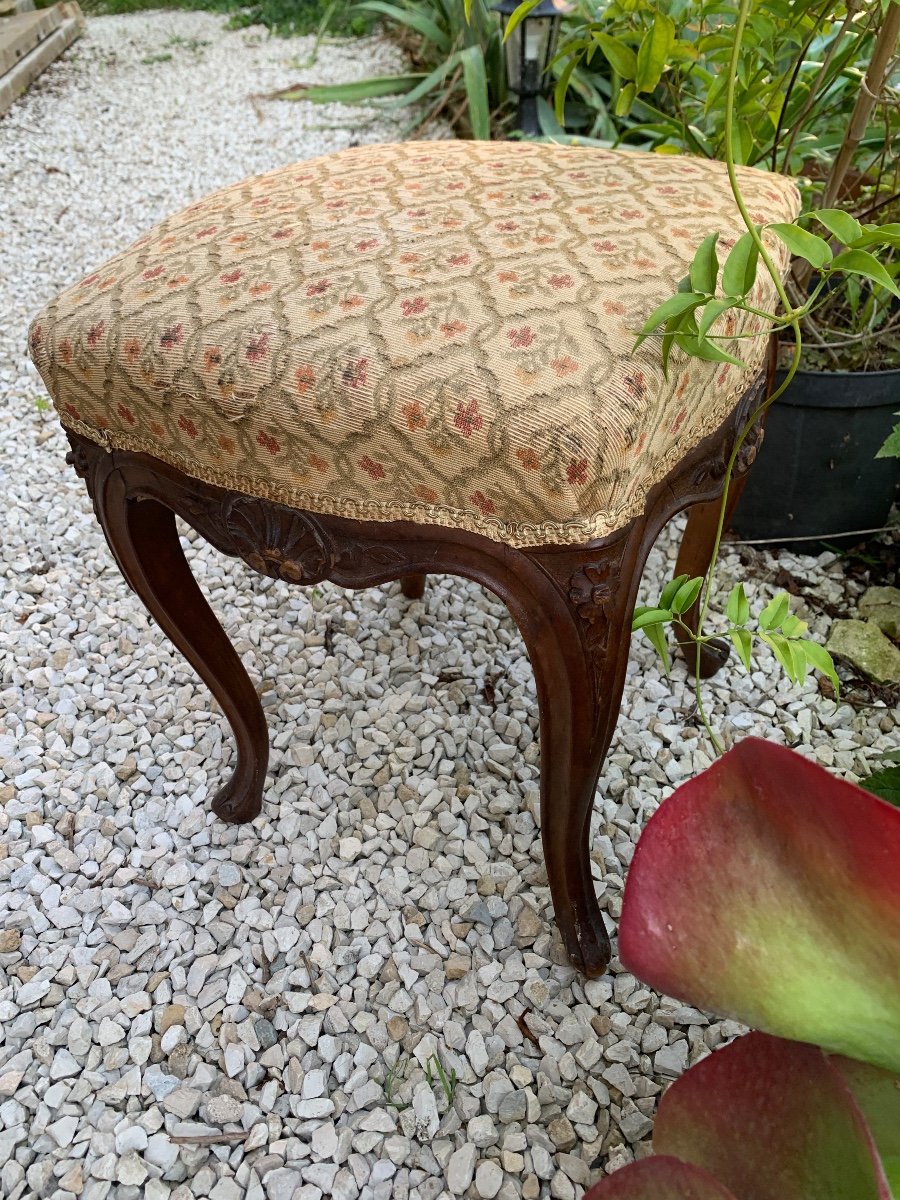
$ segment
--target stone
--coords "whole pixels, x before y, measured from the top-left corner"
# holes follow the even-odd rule
[[[467,956],[457,953],[451,953],[445,963],[445,975],[448,980],[457,980],[462,978],[469,972],[471,965],[471,959]]]
[[[320,1159],[330,1159],[334,1157],[338,1147],[338,1136],[334,1125],[331,1121],[316,1126],[312,1133],[310,1142],[314,1156]]]
[[[468,1123],[466,1132],[468,1141],[474,1146],[481,1149],[497,1143],[499,1139],[499,1133],[492,1117],[487,1114],[480,1114],[472,1118]]]
[[[183,1120],[187,1120],[198,1111],[203,1095],[199,1090],[188,1086],[182,1085],[165,1096],[162,1101],[162,1105],[166,1111]]]
[[[574,1092],[571,1100],[566,1110],[566,1117],[575,1124],[589,1125],[594,1122],[597,1110],[597,1102],[587,1092],[579,1090]]]
[[[84,1188],[84,1179],[83,1168],[80,1163],[76,1163],[73,1167],[60,1177],[59,1184],[61,1190],[73,1193],[76,1196],[80,1196]]]
[[[254,1022],[254,1030],[261,1049],[264,1050],[270,1049],[276,1045],[278,1038],[274,1025],[267,1018],[259,1017]]]
[[[214,1124],[238,1123],[241,1119],[243,1111],[243,1106],[238,1100],[228,1094],[221,1094],[207,1099],[205,1106],[205,1115],[208,1122]]]
[[[242,876],[238,867],[233,862],[223,862],[218,869],[217,875],[219,885],[225,888],[235,887],[240,884]]]
[[[522,1192],[523,1200],[538,1200],[540,1193],[540,1180],[536,1174],[531,1173],[526,1175],[522,1183]]]
[[[73,1116],[65,1116],[47,1127],[47,1132],[60,1148],[66,1148],[70,1146],[79,1127],[79,1119]]]
[[[543,923],[537,912],[529,904],[524,904],[516,920],[516,930],[515,941],[517,946],[521,948],[532,945],[543,929]]]
[[[405,1018],[401,1016],[394,1016],[387,1021],[386,1025],[389,1036],[396,1042],[402,1041],[409,1031],[409,1025]]]
[[[167,1133],[161,1132],[150,1135],[143,1156],[147,1162],[165,1172],[170,1170],[179,1159],[179,1145],[172,1142]]]
[[[140,1151],[146,1149],[148,1142],[147,1132],[141,1125],[126,1125],[116,1131],[115,1138],[116,1153],[123,1155],[131,1151]]]
[[[874,622],[885,634],[894,639],[900,638],[900,589],[889,586],[874,586],[868,588],[858,602],[858,611],[863,619]]]
[[[293,1200],[295,1193],[301,1186],[303,1181],[300,1175],[292,1169],[285,1167],[270,1171],[264,1177],[263,1182],[268,1200]]]
[[[433,1090],[429,1084],[423,1081],[416,1087],[413,1097],[413,1110],[415,1117],[415,1128],[416,1136],[426,1142],[435,1136],[440,1124],[440,1118]]]
[[[497,1195],[503,1183],[503,1172],[500,1166],[493,1160],[484,1160],[478,1164],[475,1174],[475,1187],[478,1194],[484,1200],[493,1200]]]
[[[55,1053],[49,1074],[52,1080],[59,1080],[81,1074],[83,1068],[68,1049],[62,1048]]]
[[[564,1116],[559,1116],[550,1121],[547,1127],[547,1131],[556,1148],[563,1151],[570,1150],[575,1146],[577,1139],[570,1120]]]
[[[688,1061],[688,1043],[684,1038],[661,1048],[655,1055],[653,1061],[655,1073],[671,1078],[677,1078],[687,1069]]]
[[[148,1174],[147,1167],[135,1151],[130,1151],[119,1158],[116,1170],[116,1178],[119,1183],[129,1186],[140,1186],[146,1179]]]
[[[498,1119],[503,1125],[518,1121],[525,1121],[527,1114],[527,1094],[521,1090],[515,1090],[505,1094],[501,1099],[498,1109]]]
[[[637,1142],[649,1135],[653,1127],[652,1120],[633,1105],[629,1104],[624,1106],[618,1122],[620,1130],[630,1144]]]
[[[168,1004],[162,1014],[159,1031],[161,1035],[166,1033],[172,1026],[182,1026],[184,1022],[186,1010],[184,1005],[179,1004]]]
[[[126,1031],[122,1026],[108,1018],[103,1018],[100,1024],[97,1039],[101,1046],[106,1047],[116,1044],[126,1038]]]
[[[446,1182],[449,1192],[455,1196],[463,1196],[472,1184],[478,1152],[474,1145],[467,1143],[452,1153],[449,1160],[446,1171]]]
[[[50,989],[50,982],[46,980],[32,980],[22,985],[18,990],[15,997],[16,1002],[20,1009],[26,1009],[37,1004],[46,997]]]
[[[467,1038],[465,1048],[467,1057],[470,1065],[477,1076],[483,1076],[487,1070],[490,1059],[486,1049],[484,1036],[479,1030],[473,1029]]]
[[[888,638],[874,621],[846,620],[836,620],[831,627],[825,647],[831,653],[845,659],[862,674],[878,683],[900,683],[900,651]]]
[[[144,1071],[143,1080],[157,1101],[161,1101],[180,1086],[180,1082],[177,1077],[164,1071],[160,1065],[152,1065]]]

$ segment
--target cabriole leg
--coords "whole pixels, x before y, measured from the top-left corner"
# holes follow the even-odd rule
[[[108,542],[125,579],[171,642],[178,648],[213,693],[231,726],[237,742],[237,762],[233,773],[211,802],[213,810],[228,822],[250,821],[259,813],[268,760],[268,733],[260,701],[246,670],[206,600],[187,563],[178,537],[174,513],[156,500],[128,500],[122,476],[114,470],[95,493],[95,503]]]

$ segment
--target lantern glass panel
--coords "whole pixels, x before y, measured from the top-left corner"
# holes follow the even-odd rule
[[[513,31],[505,43],[505,48],[507,67],[507,80],[510,90],[518,94],[520,90],[522,77],[523,26],[527,24],[527,20],[518,25]],[[504,17],[504,29],[508,18]]]

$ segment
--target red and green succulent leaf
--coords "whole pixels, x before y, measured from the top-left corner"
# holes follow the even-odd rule
[[[784,1037],[815,1043],[837,1053],[900,1072],[900,811],[862,789],[838,779],[785,747],[749,738],[664,801],[639,840],[627,880],[620,931],[620,957],[628,969],[656,989]]]
[[[834,1055],[831,1059],[832,1064],[841,1075],[852,1093],[866,1121],[875,1143],[894,1196],[900,1198],[900,1076],[867,1064]]]
[[[753,1032],[701,1061],[672,1085],[660,1103],[653,1136],[654,1150],[703,1168],[741,1200],[892,1200],[872,1135],[848,1085],[826,1055],[817,1047]]]
[[[704,1170],[671,1157],[654,1156],[628,1166],[607,1177],[588,1191],[583,1200],[737,1200],[733,1195]]]

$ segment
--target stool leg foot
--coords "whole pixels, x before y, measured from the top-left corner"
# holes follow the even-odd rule
[[[423,597],[427,578],[425,574],[404,575],[401,579],[401,590],[404,597],[414,601]]]
[[[95,495],[96,508],[108,542],[125,580],[145,605],[154,620],[202,678],[222,708],[234,732],[237,744],[237,761],[233,774],[212,799],[212,809],[224,820],[234,823],[252,820],[260,811],[268,757],[268,733],[259,697],[236,652],[203,595],[187,563],[178,537],[174,512],[153,499],[128,500],[120,473],[111,472]]]

